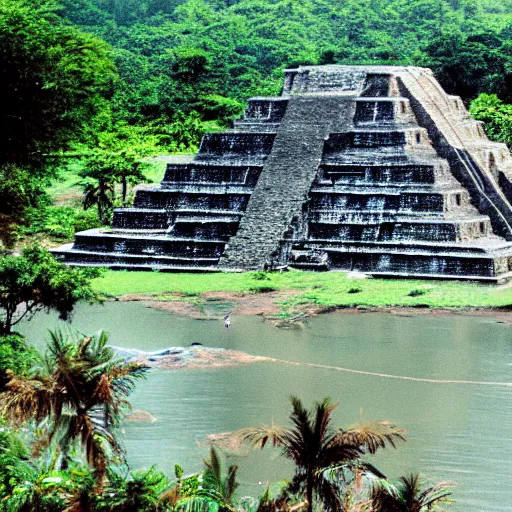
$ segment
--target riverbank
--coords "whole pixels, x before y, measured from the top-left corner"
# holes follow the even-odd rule
[[[160,273],[108,271],[94,282],[94,289],[109,299],[127,301],[148,301],[151,307],[194,318],[217,318],[226,313],[262,315],[276,325],[296,325],[305,317],[343,309],[351,312],[378,311],[399,314],[434,314],[438,315],[458,313],[496,317],[506,323],[512,323],[512,284],[500,286],[456,281],[390,280],[365,278],[361,275],[340,272],[322,273],[292,270],[282,273],[262,273],[172,274]]]

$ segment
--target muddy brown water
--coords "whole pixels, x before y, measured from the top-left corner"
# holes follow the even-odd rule
[[[512,509],[512,387],[503,385],[457,384],[403,380],[313,366],[290,365],[264,362],[251,365],[210,370],[153,371],[146,381],[139,383],[131,399],[134,409],[148,411],[158,422],[126,422],[122,428],[129,461],[134,468],[157,465],[171,475],[175,461],[181,463],[187,472],[198,470],[208,449],[200,443],[207,435],[270,422],[285,424],[289,410],[288,397],[294,393],[308,403],[328,395],[341,404],[335,414],[335,422],[345,426],[360,421],[361,409],[365,420],[387,419],[409,430],[409,440],[397,449],[384,451],[372,461],[391,478],[414,471],[420,471],[434,480],[447,480],[458,483],[453,493],[457,503],[449,509],[459,512],[503,512]],[[512,383],[512,328],[489,318],[462,316],[428,317],[371,313],[355,315],[332,314],[313,318],[302,329],[284,330],[273,327],[256,316],[234,316],[231,329],[225,329],[221,320],[206,321],[177,316],[150,308],[143,303],[111,303],[77,308],[72,325],[86,334],[101,327],[109,331],[113,345],[150,351],[172,346],[187,346],[194,342],[285,360],[352,369],[364,372],[442,381],[447,380]],[[243,493],[257,495],[266,483],[290,476],[292,468],[275,450],[267,449],[233,461],[239,464]],[[20,328],[36,345],[42,342],[46,329],[58,324],[53,315],[40,315]],[[209,312],[212,317],[223,314],[225,307],[221,303]]]

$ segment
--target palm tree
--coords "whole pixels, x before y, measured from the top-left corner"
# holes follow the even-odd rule
[[[183,469],[178,465],[174,466],[177,479],[176,485],[162,496],[162,504],[168,504],[174,512],[237,512],[234,503],[234,494],[239,485],[236,479],[238,466],[234,465],[229,466],[227,474],[223,475],[221,460],[216,450],[212,447],[210,451],[210,458],[204,460],[205,469],[202,473],[190,475],[183,480]]]
[[[148,165],[141,161],[141,155],[132,148],[126,148],[121,151],[113,155],[115,163],[115,180],[121,183],[121,196],[123,208],[127,205],[127,197],[128,185],[136,185],[143,182],[146,178],[144,171]]]
[[[226,476],[223,476],[221,461],[219,455],[213,446],[210,449],[210,458],[204,460],[205,470],[203,474],[203,478],[205,485],[217,491],[221,497],[223,502],[228,505],[233,505],[234,494],[239,485],[236,480],[238,468],[238,465],[230,465]]]
[[[387,422],[377,422],[369,424],[362,424],[346,429],[334,429],[331,425],[331,416],[337,406],[327,398],[317,403],[311,411],[306,410],[301,401],[295,397],[291,397],[292,410],[290,418],[293,425],[290,429],[273,425],[242,429],[234,434],[239,439],[250,444],[251,448],[264,448],[268,443],[282,449],[285,456],[295,463],[295,474],[289,488],[294,492],[299,492],[306,496],[307,512],[313,512],[314,497],[329,511],[342,510],[342,497],[338,479],[332,477],[332,471],[343,470],[357,462],[365,453],[374,453],[379,449],[390,445],[394,447],[396,441],[405,439],[403,430]],[[370,471],[375,468],[358,462],[359,467],[364,467]]]
[[[103,225],[109,225],[115,198],[115,185],[110,176],[95,178],[89,177],[81,183],[83,189],[84,195],[82,202],[83,210],[87,210],[92,207],[96,206],[98,211],[98,218]]]
[[[116,163],[112,154],[106,152],[98,151],[87,158],[84,162],[83,167],[79,174],[83,179],[80,184],[83,189],[84,194],[82,202],[83,208],[86,210],[92,207],[97,207],[99,220],[105,225],[110,223],[110,219],[115,199]]]
[[[40,424],[43,420],[48,422],[46,442],[56,445],[60,448],[60,469],[66,469],[71,451],[77,444],[82,449],[89,465],[95,470],[97,480],[100,485],[106,473],[109,452],[122,456],[122,451],[111,430],[123,406],[130,406],[124,398],[133,390],[136,379],[143,377],[146,368],[138,364],[114,359],[114,352],[108,345],[108,336],[103,330],[92,336],[74,335],[60,331],[51,332],[46,354],[40,357],[41,365],[28,377],[16,376],[11,372],[6,391],[0,394],[1,410],[9,421],[16,424],[32,420]]]
[[[399,483],[395,486],[388,486],[378,485],[373,488],[371,493],[372,507],[372,511],[377,512],[419,512],[439,510],[437,505],[444,502],[448,502],[447,497],[452,494],[448,489],[449,485],[443,483],[429,486],[425,488],[422,485],[420,476],[412,474],[410,475],[401,477]]]

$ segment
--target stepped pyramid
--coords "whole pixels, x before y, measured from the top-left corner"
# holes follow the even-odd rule
[[[472,279],[501,282],[512,276],[512,160],[506,145],[487,140],[480,122],[471,119],[460,98],[447,95],[427,68],[368,66],[310,66],[286,71],[282,97],[250,99],[244,117],[234,123],[234,130],[204,135],[198,155],[170,163],[160,186],[137,191],[133,208],[116,209],[111,230],[94,229],[76,234],[75,242],[54,251],[57,257],[72,265],[100,265],[118,269],[184,271],[254,270],[269,265],[288,264],[298,268],[325,270],[357,270],[379,276]]]

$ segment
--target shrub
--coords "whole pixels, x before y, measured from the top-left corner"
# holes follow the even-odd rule
[[[253,272],[252,278],[259,281],[268,280],[270,280],[270,277],[269,277],[267,272],[263,271]]]
[[[28,346],[24,338],[16,333],[12,335],[4,336],[0,336],[0,391],[3,391],[5,385],[8,381],[7,370],[15,370],[17,374],[25,374],[36,361],[36,352],[33,348]]]
[[[277,288],[267,285],[258,285],[260,286],[255,286],[248,289],[252,292],[257,293],[268,293],[273,292],[277,290]]]
[[[22,231],[24,235],[43,234],[61,240],[72,240],[76,232],[98,227],[101,226],[96,210],[84,210],[66,206],[50,206],[39,210],[33,209],[30,214],[31,220],[30,225]]]
[[[416,289],[412,289],[408,294],[408,296],[413,297],[421,296],[426,294],[427,293],[426,290],[425,290],[417,288]]]

